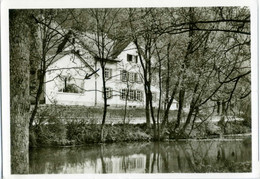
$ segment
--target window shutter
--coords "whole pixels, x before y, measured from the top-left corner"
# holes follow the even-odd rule
[[[112,98],[113,94],[113,92],[112,88],[109,88],[109,98]]]
[[[120,70],[120,81],[123,81],[123,70]],[[122,90],[121,89],[121,91],[122,91]]]
[[[129,81],[129,72],[125,71],[126,77],[125,82]]]
[[[109,69],[109,78],[112,78],[112,69],[113,68]]]

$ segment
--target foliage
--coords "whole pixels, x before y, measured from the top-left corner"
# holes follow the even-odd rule
[[[42,126],[35,126],[30,132],[30,147],[45,146],[53,146],[76,145],[80,145],[92,143],[97,143],[101,142],[100,139],[100,125],[87,123],[77,122],[72,121],[66,124],[62,124],[58,122],[57,123],[41,125]],[[127,142],[136,141],[147,141],[151,140],[151,136],[145,132],[144,127],[139,125],[132,125],[128,124],[125,126],[122,124],[115,125],[105,125],[104,132],[104,142],[118,142],[129,141]]]
[[[247,104],[241,116],[244,120],[243,121],[243,125],[247,126],[251,128],[251,103],[250,102],[248,103]]]
[[[79,93],[79,92],[78,88],[74,85],[72,84],[68,84],[66,87],[66,89],[65,87],[63,92],[77,93]]]
[[[35,120],[35,125],[31,126],[30,131],[30,146],[45,145],[67,145],[70,143],[69,142],[66,138],[66,133],[67,131],[66,126],[63,121],[60,114],[60,111],[56,111],[54,107],[54,109],[47,110],[50,108],[41,108],[40,112],[38,113],[37,120]]]
[[[238,134],[251,133],[251,128],[249,126],[245,125],[244,126],[244,121],[229,121],[231,122],[226,122],[226,124],[224,125],[219,126],[226,129],[222,131],[225,131],[224,135],[225,134]]]

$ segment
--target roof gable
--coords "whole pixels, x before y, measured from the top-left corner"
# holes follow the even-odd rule
[[[88,60],[86,60],[80,55],[78,51],[75,52],[74,50],[67,50],[69,51],[64,51],[60,53],[57,55],[56,56],[53,60],[51,64],[53,64],[57,62],[64,57],[68,55],[75,55],[86,67],[90,68],[92,72],[96,72],[95,71],[91,65],[86,61]]]

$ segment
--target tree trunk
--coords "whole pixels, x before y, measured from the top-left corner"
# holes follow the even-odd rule
[[[29,83],[30,65],[29,61],[30,51],[30,29],[27,23],[28,23],[29,19],[26,12],[22,10],[10,10],[10,29],[10,85],[10,102],[11,142],[11,174],[29,174],[29,120],[30,104]]]
[[[226,115],[226,102],[222,101],[222,115]]]
[[[41,73],[40,76],[38,87],[36,96],[35,105],[34,107],[30,118],[29,127],[33,126],[32,125],[37,112],[39,103],[43,88],[44,80],[45,73]]]
[[[182,116],[182,112],[184,99],[185,95],[185,90],[181,89],[179,93],[179,102],[178,100],[179,104],[179,105],[177,117],[177,121],[175,125],[175,129],[173,130],[175,130],[179,127]]]
[[[191,128],[189,134],[189,136],[194,128],[195,122],[197,118],[197,116],[199,112],[199,107],[196,107],[195,109],[195,113],[192,121]]]
[[[159,62],[159,71],[158,75],[159,79],[159,103],[157,113],[157,124],[158,128],[157,132],[158,134],[157,133],[158,137],[158,140],[160,140],[160,116],[161,104],[162,88],[162,81],[161,76],[162,78],[161,71],[161,59]]]
[[[147,90],[149,98],[148,98],[149,100],[151,116],[153,123],[154,138],[156,141],[157,137],[157,126],[154,114],[153,101],[151,88],[152,80],[152,73],[151,62],[151,58],[147,58],[150,60],[146,60],[146,64],[148,76],[149,77],[145,79],[147,80],[145,83]],[[151,54],[149,47],[148,49],[147,53],[146,57],[147,56]]]
[[[100,140],[102,142],[104,142],[104,129],[106,117],[107,109],[107,95],[106,88],[105,73],[105,66],[102,64],[101,63],[102,73],[103,89],[104,105],[103,114],[101,127]]]
[[[126,97],[125,102],[124,110],[123,123],[123,129],[125,135],[125,128],[126,124],[125,126],[126,120],[127,111],[127,107],[129,92],[129,84],[127,80],[127,88],[125,99]]]
[[[147,60],[142,58],[142,55],[140,47],[138,43],[137,38],[135,38],[134,41],[134,43],[137,49],[138,54],[142,68],[143,72],[144,82],[145,100],[145,106],[146,122],[146,127],[150,132],[150,118],[149,101],[149,92],[147,88],[148,78],[148,69],[146,68],[147,64]]]
[[[165,113],[166,115],[164,115],[165,118],[162,123],[163,123],[165,119],[165,123],[168,123],[168,114],[169,110],[168,108],[168,112],[167,109],[169,101],[169,93],[170,87],[169,89],[170,83],[170,53],[169,55],[170,51],[170,42],[167,46],[167,70],[166,83],[165,81],[166,85],[166,87],[165,91],[166,89],[165,100],[165,104],[164,109],[166,113],[166,110],[167,112],[167,114]]]
[[[219,116],[220,112],[220,103],[221,102],[217,101],[217,113]]]
[[[148,101],[148,105],[150,109],[151,116],[153,123],[153,127],[154,137],[155,141],[157,139],[156,135],[157,137],[156,130],[157,127],[155,119],[153,106],[152,95],[150,83],[150,82],[151,81],[145,83],[145,85],[147,94],[146,95],[146,100]]]
[[[198,89],[199,83],[199,82],[198,80],[196,85],[195,85],[192,97],[192,99],[189,112],[184,125],[180,132],[181,135],[184,131],[185,133],[186,128],[190,123],[193,113],[197,106],[196,105],[198,101],[198,98],[200,97],[197,97],[195,98],[196,93]]]
[[[190,124],[191,119],[194,111],[195,110],[195,106],[193,104],[190,108],[189,112],[183,127],[180,132],[180,134],[183,134],[183,131],[184,133],[187,127],[189,123]]]
[[[150,129],[151,126],[150,121],[150,112],[149,103],[149,99],[147,91],[145,89],[145,97],[146,95],[145,104],[145,109],[146,119],[146,123],[147,129]],[[145,87],[146,89],[146,86]]]
[[[166,108],[164,112],[164,115],[161,126],[161,130],[163,130],[165,126],[166,122],[168,119],[169,111],[175,96],[177,89],[179,85],[180,78],[178,78],[178,80],[175,85],[174,89],[172,90],[171,97],[166,106]]]

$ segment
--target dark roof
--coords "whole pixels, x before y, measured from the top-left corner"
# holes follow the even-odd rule
[[[111,53],[112,55],[110,56],[114,59],[116,59],[119,54],[129,45],[131,41],[129,40],[119,40],[115,42],[112,53]]]
[[[107,62],[111,62],[114,63],[112,62],[117,63],[115,62],[120,62],[120,60],[115,58],[106,58],[103,60]],[[94,56],[95,60],[100,60],[103,58],[95,57]]]
[[[52,60],[51,64],[55,63],[57,61],[63,57],[73,52],[70,51],[63,51],[61,52],[55,56],[56,57]],[[53,57],[52,55],[51,59]]]
[[[107,37],[105,40],[108,46],[108,49],[113,49],[106,52],[105,51],[105,56],[107,56],[107,58],[105,60],[112,62],[117,62],[121,61],[117,59],[118,55],[130,44],[131,40],[126,38],[115,39],[111,37]],[[98,49],[92,45],[87,42],[90,42],[94,40],[92,39],[96,37],[92,37],[94,34],[88,32],[84,32],[74,31],[74,38],[75,38],[79,41],[79,45],[84,46],[85,46],[84,50],[88,51],[95,59],[100,60],[100,59],[101,58],[97,57],[97,53]],[[111,46],[108,45],[110,44]]]

